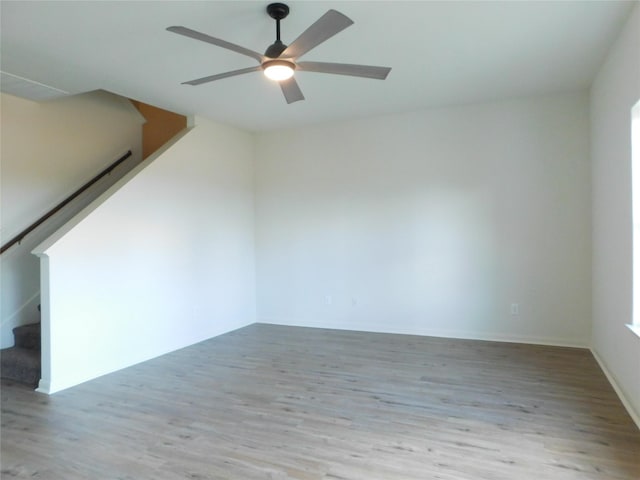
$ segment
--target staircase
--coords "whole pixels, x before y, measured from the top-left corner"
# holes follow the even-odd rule
[[[29,385],[37,388],[41,375],[41,324],[38,322],[17,327],[13,329],[15,341],[15,346],[0,350],[0,377]]]

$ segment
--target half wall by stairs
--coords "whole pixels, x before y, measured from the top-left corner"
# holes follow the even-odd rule
[[[3,246],[129,150],[133,153],[125,162],[28,235],[19,243],[2,253],[0,289],[0,349],[13,345],[12,328],[39,321],[37,307],[40,303],[40,267],[38,259],[30,252],[141,161],[143,117],[128,99],[103,91],[96,91],[38,103],[4,93],[0,94],[2,134],[2,169],[0,235]]]
[[[253,170],[254,143],[252,134],[196,117],[193,126],[180,134],[168,145],[157,151],[66,225],[33,250],[42,264],[42,375],[37,391],[52,393],[255,322],[255,272]]]
[[[148,156],[186,127],[186,117],[106,92],[92,92],[66,98],[53,103],[37,105],[2,93],[2,116],[3,130],[12,134],[6,143],[3,134],[3,157],[8,158],[3,164],[3,205],[33,205],[35,200],[40,200],[40,208],[50,208],[61,200],[53,196],[37,198],[41,189],[23,183],[19,168],[14,176],[14,165],[31,165],[39,172],[28,177],[35,178],[52,168],[71,171],[62,183],[55,174],[47,177],[47,187],[57,186],[59,195],[82,179],[94,168],[104,166],[97,152],[106,144],[112,148],[124,142],[130,150],[113,169],[114,164],[83,187],[81,194],[77,191],[61,203],[53,215],[46,214],[24,231],[25,223],[42,215],[43,210],[3,211],[2,237],[2,291],[0,323],[0,348],[5,347],[0,354],[2,358],[2,376],[35,386],[41,377],[40,320],[35,308],[40,302],[40,267],[38,259],[30,253],[34,248],[66,225]],[[37,329],[37,349],[33,340]],[[47,156],[38,154],[41,150],[47,152]],[[40,159],[47,164],[39,167]],[[9,348],[14,337],[16,344]],[[54,138],[47,132],[56,132]],[[79,154],[86,157],[76,159]]]

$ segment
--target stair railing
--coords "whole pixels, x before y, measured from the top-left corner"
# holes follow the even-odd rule
[[[53,208],[32,224],[10,240],[0,248],[0,255],[17,243],[19,245],[26,236],[54,215],[102,178],[110,173],[117,167],[132,155],[131,149],[112,164],[89,181],[60,203]]]

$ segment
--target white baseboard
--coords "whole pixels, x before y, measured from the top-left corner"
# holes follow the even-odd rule
[[[638,428],[640,429],[640,413],[635,411],[630,401],[626,397],[623,391],[618,384],[613,375],[609,370],[604,362],[593,348],[591,348],[591,352],[602,370],[627,411]]]
[[[38,386],[36,389],[37,392],[47,394],[51,394],[50,382],[46,380],[42,379],[40,379]]]
[[[460,339],[529,344],[577,348],[590,348],[590,343],[588,339],[567,339],[548,337],[542,337],[522,335],[507,335],[495,333],[475,332],[421,328],[410,328],[376,324],[372,323],[360,324],[355,324],[324,322],[293,322],[281,319],[271,318],[262,318],[257,322],[268,324],[344,330],[360,331],[378,333],[386,333]]]

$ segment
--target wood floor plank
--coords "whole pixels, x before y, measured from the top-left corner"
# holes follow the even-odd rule
[[[640,434],[588,350],[580,349],[291,327],[256,324],[47,397],[7,381],[2,383],[1,478],[97,479],[388,480],[440,479],[543,480],[640,480]]]

